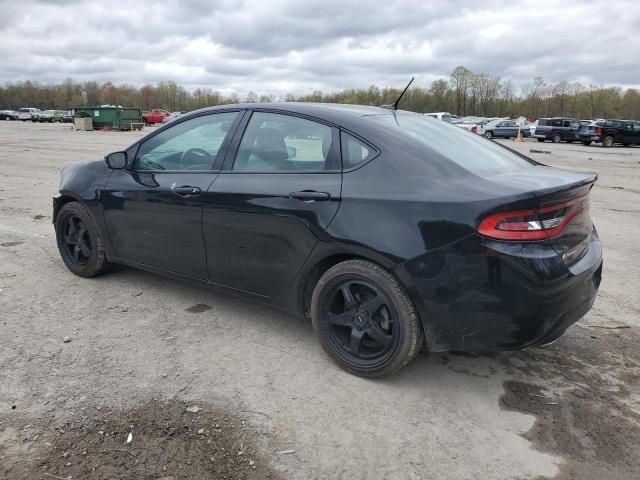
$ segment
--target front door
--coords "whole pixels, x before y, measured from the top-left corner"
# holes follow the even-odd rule
[[[215,283],[266,296],[277,296],[287,291],[317,242],[337,212],[341,191],[341,180],[338,132],[336,128],[304,118],[277,113],[256,111],[252,115],[242,137],[236,138],[224,167],[208,191],[203,217],[203,226],[210,278]]]
[[[216,162],[223,157],[226,150],[228,132],[233,130],[239,116],[238,112],[225,112],[200,116],[180,122],[143,141],[127,170],[115,170],[110,176],[102,199],[105,221],[114,251],[117,258],[204,280],[208,279],[205,250],[202,234],[202,212],[205,193],[217,175],[219,167]]]

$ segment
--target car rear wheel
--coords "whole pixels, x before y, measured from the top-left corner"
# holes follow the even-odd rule
[[[72,273],[82,277],[93,277],[107,272],[112,267],[106,257],[101,239],[95,222],[91,215],[83,206],[76,202],[71,202],[64,205],[58,214],[55,222],[56,238],[59,251],[65,264]]]
[[[560,134],[555,134],[552,139],[553,143],[560,143],[562,139]]]
[[[324,350],[336,364],[352,374],[365,377],[380,377],[395,372],[414,358],[422,346],[423,334],[416,311],[406,292],[393,275],[378,265],[364,260],[349,260],[336,265],[325,272],[316,284],[311,301],[311,314],[314,329]]]
[[[608,148],[614,145],[614,138],[611,136],[606,136],[602,141],[602,146]]]

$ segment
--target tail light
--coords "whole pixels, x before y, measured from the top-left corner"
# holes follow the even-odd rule
[[[602,136],[603,134],[603,129],[601,127],[597,127],[595,130],[596,136]]]
[[[475,125],[471,127],[471,132],[473,133],[477,133],[477,125],[476,127]]]
[[[588,196],[583,196],[567,202],[551,206],[536,209],[522,210],[503,212],[491,215],[482,220],[478,227],[478,233],[487,237],[503,240],[535,240],[552,238],[560,235],[575,218],[588,212],[589,206]]]

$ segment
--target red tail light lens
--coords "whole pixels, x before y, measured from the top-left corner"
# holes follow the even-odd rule
[[[483,219],[478,227],[478,233],[491,238],[503,240],[535,240],[551,238],[558,236],[566,229],[567,225],[578,216],[586,214],[589,208],[589,200],[587,195],[558,205],[534,209],[513,211],[494,214]]]
[[[596,131],[596,135],[598,136],[602,136],[603,134],[603,129],[599,127],[597,127],[595,131]]]
[[[477,126],[472,126],[471,128],[471,132],[473,133],[477,133]]]

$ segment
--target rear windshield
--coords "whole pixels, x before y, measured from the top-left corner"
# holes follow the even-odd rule
[[[29,112],[32,111],[28,108],[22,108],[18,111],[21,112]]]
[[[531,167],[535,164],[504,148],[492,141],[461,128],[420,115],[404,114],[379,114],[363,117],[389,128],[398,129],[419,142],[432,151],[446,158],[473,173],[480,175],[487,175],[504,173]]]

